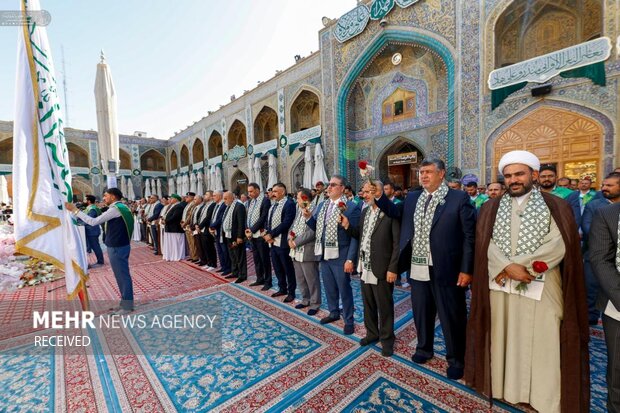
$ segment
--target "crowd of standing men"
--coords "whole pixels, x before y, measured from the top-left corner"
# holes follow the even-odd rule
[[[411,283],[411,299],[418,344],[411,360],[422,365],[434,357],[435,321],[438,315],[446,342],[447,377],[464,380],[484,395],[514,403],[526,403],[541,412],[587,411],[589,407],[589,324],[596,324],[602,315],[609,355],[607,378],[609,411],[620,412],[620,225],[620,169],[604,177],[601,192],[593,190],[589,178],[582,179],[575,191],[560,186],[553,167],[542,165],[536,156],[526,151],[512,151],[502,157],[498,171],[505,179],[480,188],[477,182],[465,182],[465,191],[460,190],[462,183],[447,182],[445,164],[436,158],[422,161],[419,173],[421,188],[410,191],[403,200],[396,198],[393,184],[368,179],[356,198],[343,177],[334,174],[326,185],[319,181],[314,189],[301,188],[291,196],[281,182],[263,194],[258,185],[250,182],[247,197],[238,199],[231,191],[209,191],[202,197],[189,192],[184,197],[174,194],[160,198],[155,195],[132,206],[135,219],[133,237],[148,241],[168,262],[186,259],[238,283],[247,281],[247,252],[252,251],[257,280],[248,285],[266,291],[273,288],[272,269],[278,284],[271,297],[284,297],[283,302],[293,302],[297,290],[302,298],[295,308],[316,316],[321,305],[321,289],[326,293],[328,314],[319,320],[323,325],[343,318],[345,335],[354,333],[352,274],[360,275],[366,333],[359,343],[363,346],[380,341],[383,356],[392,356],[395,338],[393,288],[405,272]],[[471,309],[468,317],[466,294],[471,285]],[[87,223],[98,224],[103,220],[79,215]],[[112,218],[124,216],[117,210]]]

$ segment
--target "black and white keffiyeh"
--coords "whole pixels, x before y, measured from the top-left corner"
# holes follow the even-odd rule
[[[326,200],[323,204],[322,210],[320,211],[316,225],[315,255],[323,255],[323,260],[337,259],[339,256],[338,233],[339,217],[340,213],[338,207],[339,202],[347,203],[347,198],[344,196],[334,202],[330,199]],[[325,232],[325,250],[323,251],[322,239]]]
[[[539,190],[535,188],[531,192],[529,199],[521,217],[521,222],[519,227],[518,244],[514,255],[531,255],[542,245],[544,237],[549,233],[550,229],[551,217],[550,212]],[[512,245],[511,241],[512,219],[512,198],[509,194],[505,194],[502,198],[497,213],[493,229],[492,239],[504,254],[508,258],[512,258]]]
[[[430,245],[430,235],[433,219],[437,206],[444,203],[449,189],[443,181],[438,189],[432,195],[425,190],[418,199],[414,214],[414,238],[412,241],[411,278],[420,281],[430,281],[429,271]]]
[[[534,188],[530,194],[523,212],[518,214],[520,221],[518,232],[518,242],[513,256],[512,251],[512,225],[514,221],[512,208],[513,204],[512,197],[506,193],[501,199],[493,228],[492,239],[495,244],[501,251],[506,258],[510,259],[517,256],[532,255],[540,248],[551,229],[551,214],[539,190]],[[490,279],[490,288],[508,293],[513,293],[537,300],[541,299],[544,286],[545,275],[544,273],[537,276],[526,288],[522,288],[520,282],[513,280],[500,287]]]
[[[282,223],[282,215],[284,206],[286,202],[286,197],[278,201],[275,201],[271,207],[269,219],[271,223],[270,229],[272,230],[277,227]],[[270,244],[270,247],[275,244],[280,245],[281,235],[274,238],[274,244]]]
[[[302,212],[304,211],[297,205],[296,211],[296,215],[295,220],[292,225],[291,230],[295,235],[297,237],[304,233],[307,229],[306,220]],[[294,260],[299,262],[303,262],[303,256],[305,249],[305,245],[301,245],[291,250],[290,255]],[[312,209],[309,210],[312,211]]]
[[[376,285],[378,281],[376,276],[372,273],[371,264],[371,241],[374,230],[379,218],[383,217],[383,213],[379,208],[367,207],[366,210],[363,225],[363,233],[361,239],[360,258],[358,266],[358,270],[361,274],[362,281],[368,284]]]
[[[225,215],[223,221],[222,228],[226,238],[231,238],[232,232],[232,225],[233,213],[236,205],[239,201],[238,200],[234,200],[225,212]]]
[[[265,197],[264,193],[260,193],[258,197],[255,199],[250,200],[247,222],[248,229],[256,224],[260,217],[260,212],[261,206]],[[258,232],[253,235],[258,235]]]

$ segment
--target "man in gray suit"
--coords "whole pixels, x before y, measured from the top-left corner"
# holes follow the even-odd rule
[[[291,252],[297,285],[301,294],[302,301],[294,307],[299,310],[310,306],[307,314],[311,316],[316,315],[321,305],[321,286],[318,268],[318,259],[314,252],[315,237],[315,233],[307,224],[302,212],[312,209],[312,194],[310,190],[302,187],[297,193],[297,207],[296,216],[288,236],[288,241]]]
[[[361,275],[361,285],[364,307],[364,323],[367,331],[366,336],[360,340],[360,345],[364,346],[380,340],[382,345],[382,355],[389,358],[392,354],[395,339],[394,330],[394,306],[393,297],[394,283],[397,279],[399,255],[400,224],[398,219],[389,217],[376,206],[375,197],[380,198],[383,193],[383,186],[381,182],[374,180],[374,185],[368,182],[364,184],[362,192],[364,201],[368,207],[363,209],[358,226],[349,225],[349,220],[343,216],[341,224],[350,236],[359,240],[358,271]]]
[[[593,217],[590,231],[589,242],[590,259],[594,273],[598,280],[600,287],[597,308],[603,312],[603,325],[608,353],[607,380],[608,394],[607,407],[609,412],[620,413],[620,263],[620,245],[619,241],[620,221],[620,203],[616,203],[596,210]]]
[[[620,202],[620,173],[612,173],[603,180],[601,191],[602,197],[596,196],[586,204],[581,216],[582,248],[584,263],[584,273],[586,281],[588,305],[589,319],[590,325],[596,325],[600,316],[600,312],[597,307],[596,304],[599,293],[599,285],[593,272],[589,256],[589,244],[588,240],[592,221],[595,211],[611,204]]]

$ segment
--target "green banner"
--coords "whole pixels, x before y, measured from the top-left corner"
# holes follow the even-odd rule
[[[589,78],[595,84],[601,86],[606,86],[606,80],[605,67],[604,62],[600,62],[574,69],[560,73],[560,76],[564,78],[578,78],[582,77]]]
[[[492,110],[493,110],[503,103],[506,98],[511,94],[523,88],[527,85],[527,82],[522,82],[517,84],[505,87],[498,89],[492,90]]]

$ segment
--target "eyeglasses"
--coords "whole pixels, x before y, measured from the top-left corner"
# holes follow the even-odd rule
[[[343,185],[339,183],[335,183],[331,182],[329,184],[330,187],[342,186]]]

